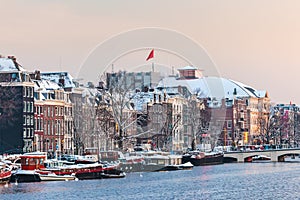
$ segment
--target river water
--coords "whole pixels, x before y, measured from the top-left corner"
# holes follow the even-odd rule
[[[88,180],[79,181],[59,182],[23,183],[0,186],[0,200],[20,199],[24,200],[31,199],[106,199],[133,199],[137,200],[141,199],[145,200],[149,199],[153,200],[160,199],[300,199],[300,163],[269,163],[237,163],[209,166],[203,166],[195,167],[191,170],[182,171],[135,173],[127,174],[126,178],[118,179]]]

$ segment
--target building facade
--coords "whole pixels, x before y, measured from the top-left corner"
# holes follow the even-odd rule
[[[17,62],[15,57],[7,57],[9,58],[0,57],[0,119],[0,153],[16,153],[29,152],[33,151],[34,131],[34,124],[33,120],[34,116],[33,106],[34,102],[33,95],[33,88],[34,84],[32,83],[28,72],[25,71]]]

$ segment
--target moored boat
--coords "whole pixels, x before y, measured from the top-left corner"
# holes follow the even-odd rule
[[[223,164],[224,162],[223,163],[224,154],[221,152],[208,152],[194,151],[190,151],[182,156],[182,163],[186,163],[189,162],[195,166],[212,165],[219,164]]]
[[[39,174],[36,170],[43,169],[44,167],[44,161],[46,160],[47,156],[45,153],[37,152],[32,152],[34,153],[30,153],[24,154],[20,156],[21,162],[21,169],[18,170],[13,173],[10,179],[11,182],[37,182],[41,181]]]
[[[10,178],[12,173],[11,174],[11,170],[5,163],[1,163],[0,161],[0,184],[5,184],[9,182]]]
[[[186,162],[188,163],[180,164],[168,165],[163,168],[157,171],[168,171],[183,170],[190,170],[195,166],[190,162]]]
[[[134,172],[150,172],[165,171],[169,171],[186,169],[190,169],[194,166],[191,163],[183,165],[181,160],[183,156],[179,155],[173,155],[168,152],[158,151],[144,151],[136,151],[124,154],[118,151],[106,151],[100,152],[100,160],[109,163],[119,163],[118,168],[123,171],[127,173]]]
[[[39,173],[39,178],[40,176],[41,181],[65,181],[74,180],[76,178],[75,175],[58,175],[52,172],[46,174],[44,173]]]
[[[124,177],[125,177],[125,173],[122,172],[124,171],[119,170],[117,165],[113,164],[91,163],[93,164],[85,164],[63,165],[55,165],[55,167],[52,167],[44,169],[38,172],[41,174],[46,174],[49,172],[53,173],[60,177],[74,176],[80,180],[91,179],[115,178]]]
[[[271,157],[263,155],[259,155],[252,157],[252,162],[271,162]]]

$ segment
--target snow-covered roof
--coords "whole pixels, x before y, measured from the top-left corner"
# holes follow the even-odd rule
[[[145,107],[143,106],[150,102],[153,98],[153,93],[151,92],[138,92],[133,95],[133,100],[135,107],[134,109],[138,111],[143,111]]]
[[[39,92],[43,94],[51,92],[51,91],[61,89],[61,87],[56,83],[52,81],[46,80],[34,80],[34,90],[35,92]],[[41,95],[40,94],[39,99],[35,96],[35,100],[45,100],[47,98],[43,95]]]
[[[13,60],[9,58],[5,58],[1,57],[0,60],[0,71],[6,72],[13,71],[25,71],[20,65],[16,64],[15,64]]]
[[[193,66],[185,66],[185,67],[177,69],[178,70],[197,70],[199,69]]]
[[[235,81],[219,77],[204,77],[197,79],[189,79],[185,80],[183,79],[179,79],[175,77],[166,77],[160,81],[157,87],[160,91],[163,89],[168,93],[173,93],[178,86],[186,87],[192,94],[196,94],[200,98],[213,98],[220,99],[225,98],[232,99],[234,96],[234,92],[236,97],[259,97],[257,90],[251,87]]]
[[[44,72],[42,73],[41,74],[41,78],[44,79],[45,79],[56,82],[57,83],[59,83],[59,79],[62,78],[64,78],[64,88],[75,88],[75,85],[73,81],[73,77],[67,72]]]

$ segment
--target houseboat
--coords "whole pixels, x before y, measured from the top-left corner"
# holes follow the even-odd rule
[[[183,155],[182,158],[182,163],[186,163],[190,162],[191,163],[195,166],[212,165],[218,164],[222,164],[224,163],[223,160],[224,156],[223,152],[211,152],[193,151],[189,151],[189,152]]]

